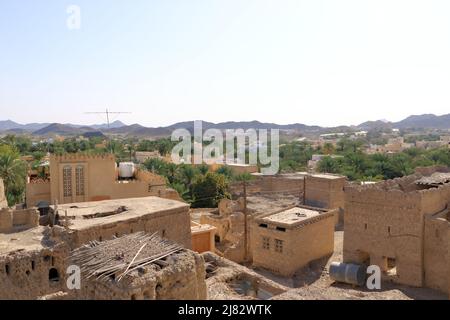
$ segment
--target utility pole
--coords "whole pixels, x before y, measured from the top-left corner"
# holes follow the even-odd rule
[[[131,112],[112,112],[107,109],[103,112],[85,112],[85,114],[104,114],[106,115],[107,125],[108,131],[110,128],[110,115],[113,114],[131,114]],[[113,153],[111,142],[111,138],[110,140],[108,136],[107,136],[109,140],[110,143],[111,153]]]
[[[307,175],[305,175],[303,179],[303,204],[306,205],[306,183]]]
[[[244,178],[243,185],[244,207],[244,253],[244,261],[247,262],[248,258],[248,232],[247,213],[247,198],[246,181]]]

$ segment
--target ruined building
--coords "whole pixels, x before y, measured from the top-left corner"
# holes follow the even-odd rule
[[[414,175],[364,186],[346,186],[345,191],[345,216],[343,257],[345,262],[351,262],[370,265],[376,264],[382,268],[384,278],[395,282],[412,286],[433,288],[449,294],[450,278],[450,218],[449,213],[450,205],[450,175],[448,168],[433,167],[420,169]]]
[[[49,162],[49,177],[45,179],[29,180],[26,186],[26,203],[28,208],[52,204],[56,201],[61,204],[79,202],[154,196],[172,199],[180,200],[178,193],[166,187],[165,178],[137,168],[131,170],[125,178],[121,177],[114,155],[110,154],[98,155],[68,154],[66,155],[51,155]]]
[[[260,228],[251,228],[254,221],[261,217],[272,215],[299,205],[310,207],[321,216],[323,212],[332,211],[330,215],[335,221],[329,231],[328,223],[324,223],[326,229],[324,250],[318,250],[319,254],[313,252],[306,258],[313,260],[318,256],[322,257],[329,253],[328,247],[333,248],[333,240],[329,241],[333,234],[335,225],[343,222],[344,188],[346,177],[329,174],[317,174],[295,173],[270,176],[254,174],[254,179],[249,182],[247,188],[247,203],[245,207],[242,191],[242,183],[237,183],[232,186],[233,197],[237,200],[224,199],[220,202],[218,210],[201,216],[200,222],[216,227],[216,248],[228,259],[240,263],[245,260],[252,261],[254,253],[262,248],[260,232],[272,232],[272,229],[266,230],[260,230]],[[288,227],[280,226],[280,228],[285,228],[286,232],[284,236],[290,239],[303,236],[309,232],[310,228],[305,228],[298,232],[300,228],[294,223]],[[247,257],[245,253],[245,209],[247,214]],[[292,265],[296,268],[303,266],[302,257]],[[303,252],[299,252],[293,259],[297,259]],[[322,222],[317,224],[317,228],[321,228]],[[289,270],[280,272],[288,273],[293,270]],[[282,240],[274,235],[274,239]],[[273,231],[277,232],[276,225]],[[262,256],[268,256],[265,252]],[[280,221],[280,225],[284,223]]]
[[[134,299],[206,299],[205,272],[203,261],[199,255],[188,249],[192,247],[190,225],[189,206],[183,202],[155,197],[146,197],[121,200],[109,200],[52,206],[47,215],[42,216],[36,211],[27,213],[28,223],[14,223],[14,216],[7,232],[0,232],[0,299]],[[74,263],[81,264],[82,272],[88,271],[95,266],[95,277],[82,280],[82,287],[80,291],[68,290],[66,283],[68,279],[67,268]],[[76,260],[77,254],[83,253],[88,258],[95,250],[95,258]],[[4,215],[10,216],[11,212],[2,210],[0,214],[0,220],[4,227]],[[104,263],[108,264],[108,270],[115,270],[115,273],[104,273]],[[24,214],[15,219],[20,222],[25,222]]]

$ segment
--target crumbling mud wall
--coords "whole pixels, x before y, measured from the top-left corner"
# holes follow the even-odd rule
[[[200,255],[191,251],[184,251],[184,252],[171,256],[167,260],[167,265],[160,265],[154,264],[149,267],[145,267],[141,270],[127,276],[120,281],[114,279],[83,281],[81,290],[73,290],[72,295],[72,299],[119,300],[190,300],[207,299],[207,294],[205,278],[206,275],[204,261]]]
[[[58,245],[51,248],[44,248],[39,250],[23,251],[18,251],[5,255],[0,256],[0,299],[34,299],[43,295],[60,291],[65,288],[66,280],[66,264],[65,260],[69,251],[67,246],[63,245]]]

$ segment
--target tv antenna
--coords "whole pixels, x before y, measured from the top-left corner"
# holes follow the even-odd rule
[[[107,124],[107,128],[110,129],[110,115],[115,114],[113,115],[124,114],[131,114],[131,112],[112,112],[107,109],[103,112],[85,112],[85,114],[102,114],[106,115]],[[111,153],[113,153],[113,148],[112,146],[110,137],[108,137],[110,141]]]
[[[110,128],[110,115],[113,114],[131,114],[131,112],[112,112],[107,109],[103,112],[85,112],[85,114],[105,114],[106,116],[107,122],[107,126],[109,130]]]

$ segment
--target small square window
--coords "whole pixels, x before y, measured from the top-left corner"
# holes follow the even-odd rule
[[[262,245],[263,249],[268,250],[270,250],[270,238],[268,237],[262,237]]]
[[[279,253],[282,253],[283,251],[283,242],[284,242],[283,240],[275,239],[275,251]]]

